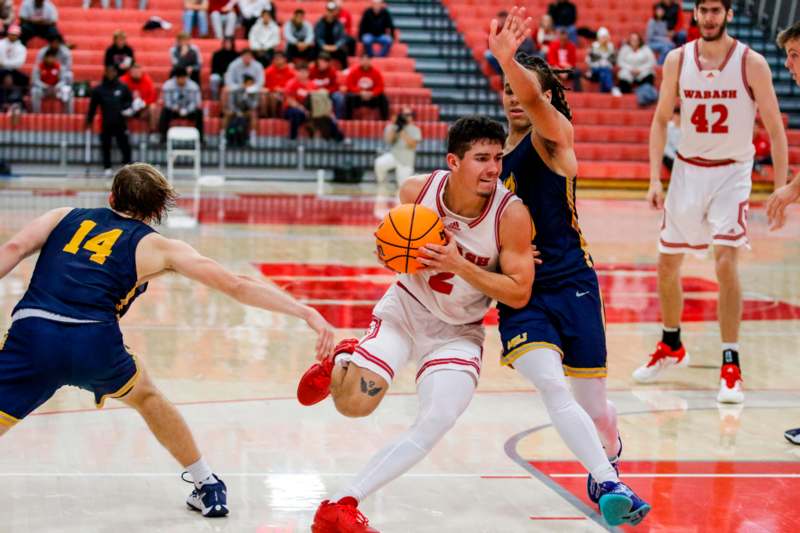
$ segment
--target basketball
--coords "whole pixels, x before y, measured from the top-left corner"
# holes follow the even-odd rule
[[[375,233],[377,252],[379,259],[388,267],[398,273],[413,273],[423,266],[416,260],[418,250],[427,244],[445,244],[446,240],[443,223],[435,211],[423,206],[415,204],[403,204],[392,209],[385,217],[378,227]]]

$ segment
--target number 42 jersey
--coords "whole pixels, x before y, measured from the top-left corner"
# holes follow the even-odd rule
[[[466,219],[451,212],[445,205],[444,196],[450,173],[445,171],[435,171],[430,176],[415,202],[431,209],[438,213],[445,227],[454,237],[462,257],[488,271],[499,271],[499,226],[502,213],[509,204],[520,199],[505,188],[499,180],[481,214],[473,219]],[[423,272],[415,274],[401,274],[398,278],[399,286],[408,292],[430,312],[445,323],[456,325],[469,324],[482,321],[492,302],[490,298],[471,286],[468,282],[449,272]]]
[[[14,311],[33,309],[80,321],[114,322],[126,312],[134,299],[146,290],[146,284],[137,287],[136,251],[139,240],[156,230],[140,221],[124,217],[107,208],[87,209],[75,209],[70,211],[52,231],[41,250],[28,289]]]

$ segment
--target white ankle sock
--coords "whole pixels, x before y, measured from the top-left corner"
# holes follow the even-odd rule
[[[189,473],[196,487],[198,488],[205,484],[216,483],[217,481],[210,467],[202,457],[198,461],[186,467],[186,469]]]
[[[738,352],[739,350],[739,344],[738,342],[734,343],[725,343],[723,342],[721,346],[722,351],[728,350],[732,350]]]

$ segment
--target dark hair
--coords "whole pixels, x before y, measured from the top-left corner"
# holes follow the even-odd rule
[[[722,3],[726,11],[726,12],[732,9],[732,0],[717,0]],[[712,1],[710,0],[695,0],[695,8],[699,7],[699,6],[707,1]]]
[[[273,54],[273,59],[280,56],[286,58],[287,56],[285,52],[281,50],[275,50]]]
[[[176,78],[179,77],[184,77],[188,76],[188,72],[186,68],[187,67],[178,66],[173,68],[172,72],[172,76]]]
[[[240,52],[240,56],[246,55],[247,54],[252,56],[253,54],[252,50],[249,48],[245,48]]]
[[[540,82],[542,92],[551,91],[552,95],[551,100],[551,104],[564,116],[571,121],[573,117],[571,109],[566,98],[566,90],[559,77],[560,74],[570,73],[572,70],[564,69],[554,69],[541,57],[529,55],[523,52],[518,52],[515,57],[516,61],[527,69],[536,73]]]
[[[254,79],[251,75],[247,74],[244,74],[242,79],[243,83],[249,82],[253,82],[254,80]]]
[[[225,43],[231,43],[231,50],[234,51],[236,50],[236,41],[234,37],[224,37],[222,40],[222,46],[224,47]]]
[[[154,167],[145,163],[134,163],[122,167],[114,176],[111,191],[112,195],[111,207],[115,210],[149,223],[160,223],[167,211],[175,205],[177,194],[173,188],[162,174]]]
[[[48,42],[52,44],[53,43],[58,42],[63,44],[64,42],[63,36],[59,33],[54,33],[48,38]]]
[[[296,9],[295,10],[293,14],[296,15],[305,15],[305,10],[303,9],[298,9],[300,8]]]
[[[776,41],[778,46],[783,49],[786,47],[789,42],[796,39],[800,39],[800,21],[794,23],[791,27],[787,28],[778,34],[777,41]]]
[[[53,50],[48,48],[48,50],[47,48],[43,57],[46,58],[50,57],[53,58],[57,58],[58,56],[58,51]]]
[[[484,140],[497,143],[502,146],[505,142],[506,134],[502,125],[498,122],[486,116],[469,116],[458,119],[450,128],[448,132],[447,147],[447,152],[455,154],[458,158],[463,158],[465,154],[473,145],[477,141]]]

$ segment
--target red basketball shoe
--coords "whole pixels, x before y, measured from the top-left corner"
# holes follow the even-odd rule
[[[662,372],[669,368],[682,368],[688,366],[690,360],[690,356],[683,346],[673,351],[668,345],[662,342],[658,342],[654,353],[650,355],[647,363],[639,367],[633,372],[632,376],[635,381],[641,383],[647,383],[655,381]]]
[[[734,364],[724,364],[721,369],[720,378],[720,389],[717,398],[718,403],[741,404],[744,400],[744,394],[742,390],[742,380],[740,368]]]
[[[375,529],[370,527],[367,519],[357,508],[358,503],[353,497],[345,497],[337,502],[333,502],[326,500],[321,503],[315,515],[311,529],[312,533],[380,533]]]
[[[318,362],[315,362],[302,376],[297,389],[297,398],[302,405],[309,406],[320,402],[326,398],[330,392],[331,377],[336,356],[342,353],[353,353],[358,343],[358,339],[350,338],[339,342],[334,349],[333,354]]]

